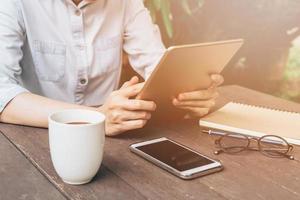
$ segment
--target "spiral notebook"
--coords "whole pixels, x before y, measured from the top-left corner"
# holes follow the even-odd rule
[[[300,145],[300,113],[296,113],[271,109],[267,108],[243,104],[238,103],[230,102],[220,109],[210,114],[203,118],[199,122],[200,126],[205,127],[209,129],[216,129],[225,131],[230,132],[242,134],[250,136],[259,137],[266,135],[275,135],[280,136],[286,139],[289,143],[293,144]]]

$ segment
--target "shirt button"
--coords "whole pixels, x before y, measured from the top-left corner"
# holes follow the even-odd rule
[[[76,16],[80,16],[81,15],[81,11],[80,10],[76,10],[75,13]]]
[[[74,34],[73,32],[73,36],[76,38],[79,38],[81,36],[81,32],[76,32]]]
[[[83,79],[85,78],[81,79],[80,78],[80,83],[81,85],[85,85],[87,83],[87,79]]]

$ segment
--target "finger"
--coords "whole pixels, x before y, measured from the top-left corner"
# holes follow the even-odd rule
[[[121,89],[125,88],[129,86],[130,82],[132,79],[132,78],[128,81],[124,82],[120,89]]]
[[[115,112],[111,112],[108,117],[108,120],[112,123],[122,123],[123,121],[134,120],[140,120],[138,119],[145,120],[149,120],[151,117],[151,113],[143,111],[117,111]]]
[[[207,100],[215,98],[218,96],[218,92],[216,90],[212,89],[207,89],[209,90],[202,90],[185,93],[181,93],[183,94],[178,95],[178,100],[181,101],[185,101],[202,100]]]
[[[132,85],[126,86],[128,87],[122,88],[120,90],[120,94],[124,96],[129,98],[130,97],[137,96],[135,95],[139,94],[143,87],[145,83],[143,82],[144,83],[139,83]]]
[[[122,121],[137,120],[147,120],[151,119],[151,113],[144,111],[123,111],[125,112],[121,119]]]
[[[173,98],[173,105],[177,107],[195,107],[210,108],[214,106],[215,106],[215,100],[211,99],[213,100],[196,101],[179,101],[179,100],[175,98],[174,100]]]
[[[130,80],[125,82],[122,86],[121,89],[129,87],[129,86],[137,84],[139,82],[139,78],[137,76],[133,76]]]
[[[122,132],[123,131],[127,131],[137,129],[143,128],[146,125],[147,121],[148,120],[131,120],[129,121],[124,121],[123,123],[119,124],[119,126]]]
[[[139,111],[137,110],[144,111],[155,111],[156,109],[156,105],[155,103],[151,101],[137,100],[131,99],[133,100],[129,100],[125,102],[124,103],[122,108],[126,110],[133,111]]]
[[[105,135],[111,137],[116,136],[122,133],[123,131],[119,128],[117,127],[120,125],[112,124],[106,124],[105,131],[106,129],[105,133],[106,131]]]
[[[148,120],[133,120],[129,121],[125,121],[121,123],[106,123],[106,135],[109,136],[116,136],[126,131],[142,128],[146,125],[147,121]]]
[[[189,112],[190,115],[197,117],[201,117],[208,114],[210,109],[208,108],[204,108],[188,107],[181,107],[181,109],[183,109]]]
[[[215,88],[221,85],[224,81],[224,79],[222,75],[218,74],[213,74],[212,76],[211,74],[212,84],[210,87],[211,88]]]

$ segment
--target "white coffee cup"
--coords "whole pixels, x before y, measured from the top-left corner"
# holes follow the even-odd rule
[[[90,182],[97,172],[101,164],[103,156],[105,136],[105,116],[98,112],[94,111],[75,109],[77,110],[65,110],[54,113],[49,116],[49,141],[51,157],[55,170],[65,183],[76,185],[84,184]],[[69,123],[78,123],[76,124],[67,124]]]

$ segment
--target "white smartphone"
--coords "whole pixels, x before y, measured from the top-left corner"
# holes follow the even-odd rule
[[[160,167],[179,177],[183,179],[191,179],[213,173],[222,170],[223,168],[222,164],[218,161],[214,160],[191,149],[183,145],[164,137],[155,139],[130,145],[130,150],[138,155]]]

